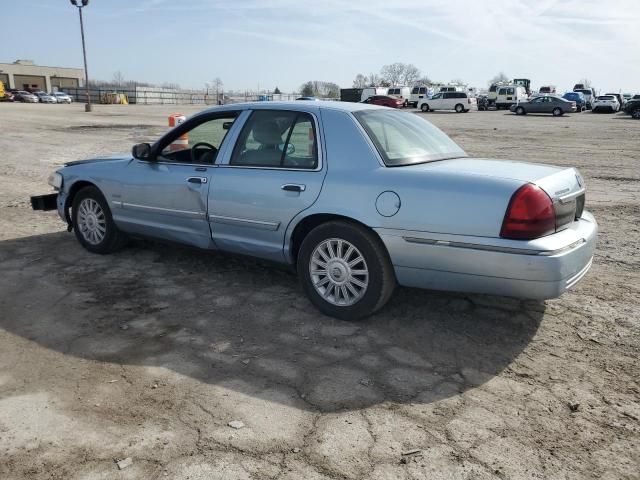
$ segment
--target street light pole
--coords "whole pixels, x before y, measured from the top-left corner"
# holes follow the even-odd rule
[[[85,85],[86,97],[85,112],[91,112],[92,108],[90,99],[89,86],[89,81],[87,63],[86,49],[84,32],[83,19],[82,8],[88,5],[89,0],[80,0],[80,5],[77,0],[70,0],[71,4],[78,8],[80,22],[82,43],[84,63],[85,77]]]

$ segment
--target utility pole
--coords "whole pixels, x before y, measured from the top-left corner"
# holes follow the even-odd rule
[[[83,16],[82,11],[83,7],[87,6],[90,0],[70,0],[72,5],[78,8],[80,23],[82,43],[84,63],[85,77],[85,85],[86,97],[85,112],[91,112],[92,108],[90,99],[89,86],[89,81],[87,63],[86,49],[83,22]],[[77,2],[80,1],[80,4]]]

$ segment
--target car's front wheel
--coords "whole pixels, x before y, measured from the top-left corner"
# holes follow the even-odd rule
[[[324,314],[345,320],[356,320],[370,315],[384,306],[392,295],[396,283],[393,269],[386,250],[378,237],[366,228],[359,225],[343,221],[331,221],[318,226],[307,235],[300,248],[297,263],[297,270],[304,289],[313,304]]]
[[[640,108],[635,108],[635,109],[631,111],[631,117],[635,119],[640,119]]]
[[[424,112],[428,112],[430,109],[428,105],[428,104],[425,103],[421,105],[421,111]]]
[[[524,115],[525,113],[525,109],[521,106],[520,106],[516,108],[515,113],[519,115]]]
[[[79,191],[74,197],[72,207],[72,220],[76,237],[81,245],[90,252],[101,254],[106,254],[118,250],[126,243],[126,236],[117,227],[113,221],[110,210],[104,197],[96,187],[88,186]]]

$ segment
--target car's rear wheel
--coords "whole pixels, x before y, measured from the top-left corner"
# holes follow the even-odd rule
[[[559,116],[563,115],[563,112],[561,108],[557,107],[555,108],[554,108],[552,112],[553,116]]]
[[[428,112],[430,109],[428,105],[428,104],[425,103],[421,105],[421,111],[424,112]]]
[[[631,111],[631,117],[635,119],[640,119],[640,108],[635,108],[635,109]]]
[[[458,113],[462,113],[464,110],[464,106],[461,104],[457,104],[455,107],[455,111]]]
[[[524,115],[526,113],[524,108],[521,106],[520,106],[516,108],[515,112],[519,115]]]
[[[109,207],[104,197],[96,187],[89,186],[80,190],[73,199],[72,212],[72,220],[76,237],[81,245],[90,252],[101,254],[106,254],[117,250],[126,244],[127,237],[117,227],[113,221]]]
[[[314,229],[305,237],[298,254],[297,269],[302,285],[311,302],[324,314],[345,320],[356,320],[370,315],[384,306],[392,295],[396,282],[392,266],[386,250],[380,240],[373,233],[362,226],[344,221],[333,221],[322,224]]]

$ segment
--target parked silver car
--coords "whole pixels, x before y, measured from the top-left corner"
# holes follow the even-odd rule
[[[35,92],[35,94],[38,98],[39,103],[57,103],[57,102],[56,98],[52,95],[45,92],[39,91],[40,92]]]
[[[582,278],[591,266],[598,228],[593,216],[584,209],[585,185],[576,169],[470,157],[450,138],[419,115],[363,103],[320,102],[266,102],[230,105],[204,110],[168,132],[154,144],[137,144],[130,155],[70,162],[50,176],[49,182],[58,192],[31,198],[34,210],[57,209],[84,248],[94,253],[110,253],[124,245],[128,236],[150,236],[203,248],[241,253],[294,266],[310,300],[325,314],[351,320],[375,312],[387,302],[397,284],[421,288],[475,292],[542,299],[559,296]]]
[[[528,113],[550,113],[554,116],[561,116],[566,113],[577,112],[577,106],[575,101],[570,101],[556,95],[543,95],[533,97],[526,101],[521,101],[515,104],[511,105],[510,110],[519,115],[524,115]]]
[[[39,98],[35,95],[29,92],[25,91],[17,91],[14,95],[14,101],[18,101],[24,103],[37,103],[39,102]]]
[[[57,103],[66,103],[71,104],[73,100],[71,96],[67,93],[58,91],[59,92],[54,92],[50,95],[53,95],[57,101]]]

